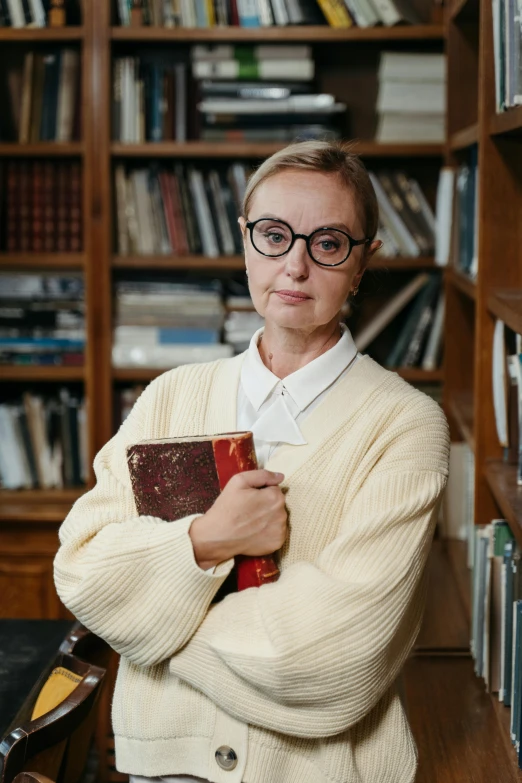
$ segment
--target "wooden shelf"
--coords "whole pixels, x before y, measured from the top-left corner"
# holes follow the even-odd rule
[[[13,502],[2,502],[0,505],[0,523],[5,522],[57,523],[61,524],[69,512],[72,504],[51,504],[53,503],[39,505],[32,503],[17,503],[13,497]]]
[[[0,253],[0,269],[14,269],[19,270],[47,268],[48,269],[82,269],[85,264],[85,255],[82,253],[23,253]]]
[[[265,158],[285,147],[285,143],[210,142],[198,141],[192,141],[181,143],[170,141],[163,142],[150,142],[135,144],[115,142],[111,144],[111,153],[115,157],[159,158],[163,157],[214,158]],[[369,140],[353,140],[353,151],[364,158],[385,157],[440,157],[443,153],[443,144],[383,144]]]
[[[242,270],[246,267],[242,256],[222,256],[214,258],[199,255],[187,256],[116,256],[112,260],[112,267],[122,269],[203,269],[230,271]]]
[[[449,402],[449,410],[454,419],[459,431],[461,435],[473,452],[475,451],[474,428],[474,407],[473,396],[471,392],[461,391],[463,392],[455,392]]]
[[[385,42],[419,40],[444,40],[444,26],[440,24],[426,24],[424,25],[403,25],[392,27],[377,27],[340,29],[327,26],[291,26],[285,27],[275,26],[249,29],[238,27],[190,28],[134,27],[112,27],[110,35],[113,41],[160,42],[181,42],[207,41],[216,42],[220,41],[255,42],[322,42],[329,45],[335,42]]]
[[[487,305],[490,312],[505,323],[509,328],[522,335],[522,289],[508,290],[498,290],[492,293],[488,298]]]
[[[449,146],[452,151],[456,151],[465,149],[474,144],[478,143],[478,123],[475,123],[452,134],[449,139]]]
[[[20,382],[57,382],[80,381],[84,380],[84,366],[28,366],[0,365],[0,378],[3,382],[7,381]]]
[[[453,0],[449,7],[449,18],[453,20],[458,18],[467,21],[474,19],[478,21],[480,5],[479,0]]]
[[[10,143],[5,142],[0,144],[0,157],[58,157],[62,156],[66,157],[81,156],[84,151],[84,146],[82,142],[42,142],[23,144],[14,142]]]
[[[427,382],[442,382],[444,378],[443,370],[439,369],[431,371],[427,371],[420,368],[392,368],[392,371],[395,372],[410,383]]]
[[[470,278],[466,276],[459,271],[452,267],[448,267],[446,271],[446,279],[456,288],[472,300],[476,300],[476,283]]]
[[[489,128],[490,135],[494,136],[498,135],[522,132],[522,106],[512,108],[504,112],[493,115],[490,119]]]
[[[491,460],[486,462],[484,473],[487,482],[504,518],[508,521],[511,530],[519,545],[522,546],[522,486],[517,485],[517,467],[498,460]]]
[[[73,504],[86,490],[82,487],[70,487],[61,489],[42,489],[20,490],[10,490],[0,489],[0,506],[7,504],[25,505],[44,504],[58,505],[61,504]]]
[[[0,28],[0,42],[4,42],[8,43],[15,42],[29,42],[33,43],[44,42],[52,42],[56,41],[63,42],[82,40],[84,36],[84,27],[80,26],[66,26],[64,27],[34,28]]]
[[[463,604],[468,622],[471,622],[471,587],[470,570],[467,564],[467,541],[463,541],[455,539],[444,539],[444,546],[449,561],[451,565],[455,581],[458,587],[458,591]]]

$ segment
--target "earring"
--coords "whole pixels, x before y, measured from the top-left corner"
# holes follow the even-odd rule
[[[248,278],[249,274],[248,270],[245,270],[246,275]]]
[[[354,296],[356,296],[359,290],[359,286],[358,286],[353,289],[352,294]]]

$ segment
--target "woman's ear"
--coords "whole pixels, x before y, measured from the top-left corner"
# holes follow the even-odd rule
[[[378,239],[374,239],[370,244],[366,252],[366,262],[379,250],[384,246],[382,241]]]

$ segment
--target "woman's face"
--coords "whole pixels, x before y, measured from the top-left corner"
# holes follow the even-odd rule
[[[339,228],[356,240],[364,238],[365,234],[357,213],[352,192],[332,173],[292,170],[274,175],[263,182],[255,191],[247,219],[239,218],[245,245],[245,258],[251,295],[255,308],[267,321],[284,328],[293,328],[313,332],[316,328],[339,319],[339,313],[351,290],[358,285],[364,271],[363,257],[364,245],[354,247],[348,259],[339,266],[324,267],[317,264],[309,257],[305,240],[297,239],[289,252],[278,258],[269,258],[256,251],[251,242],[246,223],[264,217],[286,221],[296,234],[309,234],[319,227]],[[381,243],[373,242],[366,255],[374,253]],[[294,298],[283,292],[298,292],[306,298]]]

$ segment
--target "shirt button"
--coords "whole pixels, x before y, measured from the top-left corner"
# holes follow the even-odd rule
[[[235,752],[231,747],[223,745],[218,748],[215,753],[216,763],[223,769],[229,771],[233,770],[237,766],[238,758]]]

